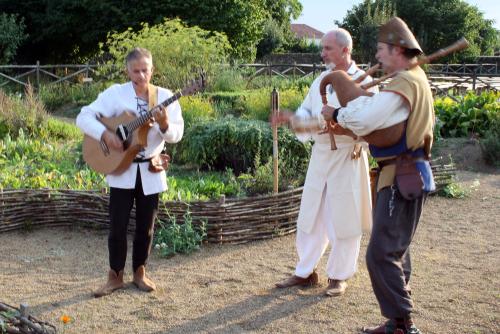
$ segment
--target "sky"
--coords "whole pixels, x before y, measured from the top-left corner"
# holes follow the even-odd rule
[[[298,19],[293,21],[292,23],[303,23],[323,32],[336,28],[335,21],[342,21],[348,10],[352,9],[354,5],[357,5],[364,0],[299,0],[303,7],[302,13]],[[483,18],[495,20],[494,25],[496,29],[500,30],[500,0],[466,0],[466,2],[477,7],[483,14]]]

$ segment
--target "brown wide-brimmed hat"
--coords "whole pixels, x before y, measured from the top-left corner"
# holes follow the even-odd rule
[[[418,42],[404,21],[398,17],[392,17],[388,22],[381,26],[379,30],[378,41],[381,42],[410,49],[419,51],[419,53],[423,53],[423,52]]]

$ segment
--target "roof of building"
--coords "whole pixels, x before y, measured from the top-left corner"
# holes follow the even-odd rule
[[[298,38],[299,38],[321,39],[323,37],[324,33],[309,26],[305,24],[291,24],[291,29],[295,34]]]

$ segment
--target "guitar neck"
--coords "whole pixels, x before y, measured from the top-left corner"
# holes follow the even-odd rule
[[[166,107],[172,103],[176,101],[182,96],[182,92],[178,92],[153,108],[133,121],[126,125],[126,126],[129,130],[130,131],[134,131],[139,128],[143,125],[153,117],[155,112],[161,107]]]

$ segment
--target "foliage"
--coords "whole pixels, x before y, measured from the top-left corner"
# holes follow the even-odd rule
[[[245,193],[249,196],[271,193],[273,191],[274,179],[273,161],[272,157],[268,157],[266,164],[261,164],[259,160],[255,162],[256,167],[254,173],[243,173],[239,175],[237,179],[240,183]],[[288,157],[285,159],[281,157],[278,164],[278,187],[279,191],[284,191],[298,187],[304,184],[305,178],[305,172],[307,168],[308,160],[297,157]],[[300,173],[296,171],[301,171]]]
[[[218,170],[223,170],[228,167],[232,169],[237,174],[255,169],[267,162],[272,154],[272,131],[267,122],[252,120],[246,120],[230,118],[226,118],[207,123],[197,124],[187,133],[185,138],[186,146],[183,153],[192,162],[203,168]],[[303,162],[307,163],[309,155],[309,146],[298,142],[293,134],[287,129],[280,128],[278,132],[280,146],[279,152],[284,168],[292,170],[295,176],[303,174],[305,170]],[[297,159],[302,163],[297,163]]]
[[[50,141],[30,138],[21,130],[15,140],[8,135],[0,142],[0,187],[13,189],[26,188],[74,189],[79,190],[99,190],[107,187],[103,175],[97,173],[90,169],[81,159],[81,148],[80,139],[76,140],[70,139],[59,140],[51,139]],[[243,195],[240,185],[230,170],[223,173],[191,173],[181,172],[173,166],[169,172],[168,180],[169,190],[161,194],[162,200],[179,200],[183,201],[204,200],[218,198],[223,194],[227,196],[235,197]]]
[[[29,136],[38,136],[42,135],[43,125],[45,124],[47,117],[47,113],[43,104],[34,93],[32,87],[28,86],[24,97],[21,95],[7,95],[0,89],[0,138],[1,138],[8,134],[15,137],[21,129]]]
[[[239,183],[230,169],[223,172],[206,172],[200,173],[199,171],[187,173],[180,172],[173,167],[174,171],[169,171],[168,184],[168,191],[161,194],[162,200],[172,200],[185,201],[202,200],[217,199],[224,195],[230,197],[239,197],[243,195],[241,187]]]
[[[217,73],[216,73],[210,85],[207,90],[213,92],[235,92],[240,91],[244,89],[246,84],[245,80],[242,75],[241,71],[234,67],[224,67]]]
[[[484,137],[480,139],[480,145],[482,152],[484,160],[489,164],[496,167],[500,167],[500,122],[497,121],[495,125],[485,132]]]
[[[141,28],[141,23],[158,24],[166,18],[179,18],[191,26],[198,26],[207,31],[224,33],[228,39],[233,57],[251,62],[255,58],[256,46],[262,36],[263,24],[266,19],[271,18],[278,23],[284,33],[289,33],[289,26],[291,18],[297,18],[303,8],[298,0],[228,0],[223,2],[216,0],[199,1],[195,0],[147,1],[132,6],[128,1],[103,0],[99,1],[83,0],[64,0],[52,1],[40,0],[22,1],[0,0],[0,11],[9,14],[16,14],[24,18],[29,36],[20,54],[23,61],[32,62],[39,60],[46,63],[71,62],[81,62],[94,56],[98,50],[98,43],[104,42],[108,33],[114,31],[123,31],[129,28],[135,31]]]
[[[181,106],[182,113],[185,124],[185,128],[189,128],[192,124],[211,119],[215,117],[215,113],[213,108],[209,100],[198,95],[196,96],[187,96],[180,99],[179,102]]]
[[[57,119],[58,118],[49,117],[45,125],[44,133],[46,133],[46,137],[57,140],[71,140],[80,141],[83,136],[79,128],[74,125],[73,123],[69,123],[65,121]]]
[[[245,109],[244,118],[253,119],[267,121],[270,115],[270,89],[260,89],[249,92],[245,102]],[[279,91],[280,103],[280,109],[296,110],[302,102],[306,94],[306,90],[298,91],[292,87],[291,89],[284,89]]]
[[[214,108],[218,117],[223,117],[228,115],[239,116],[243,114],[246,109],[245,105],[248,94],[246,91],[240,91],[238,92],[221,92],[207,93],[203,95],[210,100],[210,102],[214,107]]]
[[[290,39],[289,39],[287,44],[283,47],[286,52],[295,53],[315,53],[319,54],[321,51],[321,46],[315,43],[304,38],[300,38],[294,37]]]
[[[499,45],[498,35],[493,26],[492,20],[485,19],[477,7],[470,5],[462,0],[444,0],[440,1],[428,0],[415,0],[411,1],[401,0],[366,0],[360,4],[353,7],[347,14],[342,22],[335,22],[341,27],[350,31],[353,37],[355,52],[358,61],[367,62],[371,60],[363,55],[373,56],[377,51],[365,38],[374,38],[375,34],[372,29],[379,20],[373,15],[378,9],[385,16],[392,13],[392,9],[407,23],[419,42],[424,52],[430,53],[447,46],[462,37],[466,37],[472,45],[466,50],[448,56],[439,61],[444,62],[460,62],[479,55],[492,55],[494,47]]]
[[[491,128],[497,128],[500,123],[500,92],[484,92],[479,95],[470,92],[463,97],[458,97],[459,103],[448,97],[440,98],[436,99],[434,104],[436,115],[439,120],[437,127],[442,137],[463,137],[471,135],[484,136],[487,131]]]
[[[336,22],[339,26],[348,30],[351,34],[353,38],[353,54],[358,61],[363,63],[376,62],[375,56],[377,44],[378,27],[383,24],[396,14],[394,8],[394,4],[389,1],[384,0],[380,1],[375,1],[374,5],[370,1],[366,1],[357,7],[355,6],[352,11],[348,11],[347,15],[342,24]]]
[[[209,77],[218,70],[219,64],[224,63],[226,59],[226,54],[230,47],[225,36],[219,33],[206,31],[198,27],[188,27],[179,20],[166,20],[160,24],[153,26],[143,23],[140,30],[135,32],[130,28],[123,32],[109,34],[105,44],[101,44],[101,52],[111,54],[113,58],[110,63],[124,64],[127,53],[135,47],[139,46],[149,49],[153,55],[153,61],[155,69],[153,76],[155,84],[172,89],[180,89],[203,69]]]
[[[28,138],[21,129],[15,141],[8,134],[0,144],[0,184],[5,188],[25,188],[80,189],[102,189],[104,185],[104,178],[86,167],[80,159],[79,149],[76,143],[69,141],[49,143],[38,139]]]
[[[459,183],[453,182],[452,182],[448,184],[442,189],[438,192],[438,195],[449,198],[464,198],[468,196],[470,196],[471,192],[477,190],[480,185],[480,181],[476,180],[468,187],[467,187]]]
[[[87,105],[95,100],[100,92],[107,88],[108,84],[106,83],[78,84],[59,83],[61,84],[41,85],[38,94],[38,98],[42,101],[49,112],[53,112],[66,105],[81,106]]]
[[[465,198],[467,195],[467,190],[462,186],[458,183],[452,182],[444,187],[442,190],[440,190],[438,194],[441,196],[451,198]]]
[[[3,12],[0,16],[0,64],[7,63],[14,59],[18,48],[23,41],[28,37],[24,32],[26,27],[23,18],[18,19],[18,14],[13,14],[9,15]]]
[[[155,230],[154,241],[155,247],[160,253],[160,255],[166,257],[181,253],[188,254],[199,249],[202,242],[206,236],[206,222],[202,222],[197,226],[193,226],[192,220],[189,210],[184,216],[184,224],[177,224],[175,217],[171,217],[169,222],[165,223],[160,220],[158,220],[156,229]]]
[[[280,50],[286,41],[283,32],[280,28],[278,24],[272,19],[268,19],[264,25],[263,38],[259,42],[257,46],[257,59],[260,59],[264,56],[276,51]]]

